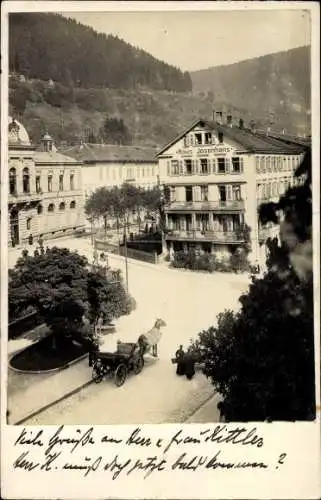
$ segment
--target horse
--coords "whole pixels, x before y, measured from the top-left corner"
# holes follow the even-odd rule
[[[152,347],[152,356],[158,357],[157,350],[157,345],[162,335],[160,328],[166,326],[166,322],[158,317],[155,322],[153,328],[144,334],[140,335],[138,339],[138,343],[142,356]]]

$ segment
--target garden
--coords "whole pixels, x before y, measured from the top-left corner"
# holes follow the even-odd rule
[[[9,270],[9,321],[19,317],[27,310],[31,310],[41,317],[47,328],[47,334],[42,338],[11,358],[10,365],[16,369],[26,371],[43,371],[62,368],[79,358],[87,354],[91,346],[93,331],[98,318],[102,317],[105,323],[109,323],[114,319],[131,312],[134,302],[132,298],[127,294],[120,275],[119,280],[115,282],[105,275],[103,269],[91,269],[86,258],[64,248],[53,247],[45,252],[30,256],[26,254],[19,258],[14,269]]]

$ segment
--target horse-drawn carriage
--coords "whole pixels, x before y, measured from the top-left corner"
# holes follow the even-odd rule
[[[142,370],[144,366],[144,359],[136,343],[118,343],[116,352],[112,353],[108,352],[98,352],[94,362],[92,375],[93,379],[96,383],[100,383],[104,377],[109,375],[113,376],[115,385],[119,387],[124,384],[129,373],[139,374]]]
[[[157,345],[161,337],[160,327],[167,325],[163,320],[157,319],[153,328],[145,334],[139,336],[137,343],[133,343],[117,342],[117,348],[115,352],[96,352],[93,367],[92,378],[96,383],[100,383],[108,375],[113,376],[115,385],[118,387],[122,386],[126,380],[128,374],[132,372],[137,375],[141,372],[144,366],[144,355],[151,351],[151,354],[157,358]]]

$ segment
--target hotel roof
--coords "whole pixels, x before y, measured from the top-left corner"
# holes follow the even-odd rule
[[[157,151],[156,148],[146,147],[140,146],[108,145],[88,144],[86,143],[81,145],[72,147],[65,151],[66,153],[79,161],[89,164],[100,162],[109,163],[129,163],[133,162],[138,163],[157,163],[156,155]]]
[[[257,134],[245,128],[242,129],[238,127],[234,126],[223,125],[213,121],[199,119],[167,145],[158,153],[158,156],[162,154],[170,147],[181,139],[194,128],[199,124],[203,124],[205,128],[218,132],[222,132],[226,137],[240,145],[247,151],[252,153],[273,154],[301,154],[306,150],[302,145],[296,144],[289,144],[269,135]]]

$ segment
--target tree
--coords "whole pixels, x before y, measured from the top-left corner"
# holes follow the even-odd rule
[[[129,300],[121,282],[112,284],[101,272],[91,272],[86,258],[68,250],[54,247],[48,250],[44,255],[26,256],[19,259],[14,269],[9,271],[9,316],[13,318],[28,306],[32,306],[43,318],[46,324],[51,328],[56,347],[64,344],[73,338],[83,339],[88,333],[82,320],[85,315],[93,325],[101,314],[110,320],[123,314],[130,312]]]
[[[101,218],[103,219],[104,224],[105,236],[107,233],[107,225],[108,219],[114,217],[114,209],[116,201],[115,194],[115,189],[109,189],[105,187],[97,188],[86,201],[84,210],[86,215],[92,222]]]
[[[205,372],[223,398],[220,407],[221,415],[228,421],[269,420],[309,420],[315,418],[315,395],[312,264],[298,264],[295,256],[297,247],[307,244],[311,247],[311,227],[312,219],[311,196],[311,160],[308,153],[295,175],[305,178],[304,184],[290,189],[281,198],[278,204],[265,206],[260,209],[261,222],[281,223],[280,232],[280,244],[277,239],[268,241],[269,257],[267,262],[268,270],[262,279],[253,278],[248,293],[240,297],[241,308],[239,312],[226,311],[218,316],[217,324],[200,333],[194,347],[205,363]],[[287,231],[282,228],[286,223]]]

